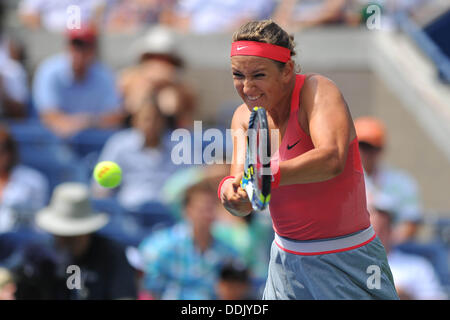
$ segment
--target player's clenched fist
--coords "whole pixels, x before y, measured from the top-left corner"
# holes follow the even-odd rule
[[[241,187],[240,183],[244,173],[240,173],[233,178],[226,179],[223,183],[220,189],[220,198],[224,206],[228,211],[234,215],[240,216],[244,216],[249,214],[252,210],[252,206],[247,194],[245,190]]]

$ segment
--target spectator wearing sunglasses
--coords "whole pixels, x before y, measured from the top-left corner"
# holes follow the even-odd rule
[[[386,148],[387,140],[387,135],[385,126],[381,120],[373,117],[362,117],[355,120],[355,126],[359,144],[359,148],[365,173],[367,195],[369,208],[371,204],[376,202],[378,198],[388,195],[392,198],[394,203],[395,221],[393,237],[393,242],[399,244],[413,239],[416,233],[422,218],[422,204],[418,185],[415,179],[409,173],[387,165],[383,160],[383,155]]]

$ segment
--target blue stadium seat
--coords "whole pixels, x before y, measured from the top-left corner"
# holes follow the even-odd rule
[[[176,222],[175,218],[169,208],[165,205],[159,202],[156,201],[152,202],[148,202],[142,205],[137,208],[131,210],[127,210],[127,214],[134,218],[141,227],[145,229],[150,230],[167,227],[172,225]]]
[[[72,149],[78,156],[82,158],[92,153],[99,154],[107,140],[113,135],[120,130],[114,129],[86,129],[67,139],[66,138],[66,142],[70,145]]]
[[[31,167],[39,171],[45,175],[49,182],[50,194],[55,186],[63,182],[72,181],[86,183],[88,182],[88,170],[78,158],[62,140],[55,135],[37,120],[28,120],[26,121],[16,121],[8,123],[12,135],[18,144],[20,163]]]
[[[125,209],[113,198],[106,199],[92,199],[91,203],[94,209],[98,212],[104,212],[110,215],[110,222],[98,232],[101,234],[127,246],[138,246],[141,241],[147,236],[158,229],[170,226],[175,223],[175,219],[170,210],[164,205],[158,202],[152,202],[133,209]]]
[[[136,232],[136,230],[129,230],[125,216],[125,212],[118,202],[115,198],[108,198],[104,199],[91,199],[91,204],[93,208],[96,212],[101,212],[109,214],[110,219],[109,223],[97,232],[100,234],[126,246],[139,244],[141,237]]]
[[[33,244],[45,243],[48,242],[51,236],[46,233],[41,233],[31,229],[27,228],[23,228],[21,229],[4,233],[0,233],[0,265],[8,267],[12,267],[20,260],[20,256],[22,252],[28,245]]]

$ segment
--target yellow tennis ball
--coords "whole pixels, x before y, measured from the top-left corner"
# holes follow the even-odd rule
[[[122,178],[122,171],[120,167],[117,163],[110,161],[102,161],[97,164],[94,169],[93,174],[94,179],[102,186],[108,188],[114,188],[118,186],[121,182]]]

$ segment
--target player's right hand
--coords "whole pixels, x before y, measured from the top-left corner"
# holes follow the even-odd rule
[[[245,216],[252,212],[252,206],[246,191],[241,187],[241,182],[243,175],[243,173],[236,175],[234,179],[227,179],[222,186],[222,190],[221,199],[222,203],[227,210],[234,215],[239,216]]]

